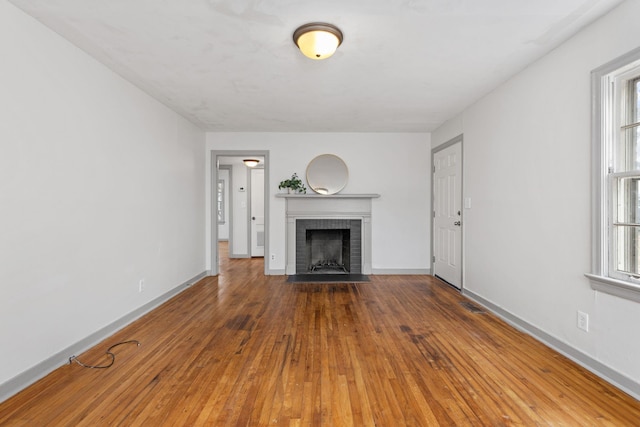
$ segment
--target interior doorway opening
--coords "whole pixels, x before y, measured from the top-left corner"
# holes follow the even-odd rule
[[[269,185],[268,180],[269,160],[268,151],[224,151],[211,151],[211,209],[210,222],[211,226],[210,241],[210,275],[214,276],[220,274],[220,243],[225,242],[225,250],[229,258],[258,258],[264,262],[264,275],[267,275],[268,263],[264,256],[269,241],[268,237]],[[259,164],[254,167],[247,166],[244,161],[246,158],[259,159]],[[258,181],[254,176],[259,176]]]

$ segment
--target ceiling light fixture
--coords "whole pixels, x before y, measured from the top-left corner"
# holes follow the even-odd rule
[[[299,27],[293,34],[293,41],[299,48],[304,55],[312,59],[318,60],[325,59],[333,55],[338,47],[343,41],[343,35],[340,29],[333,25],[325,23],[320,23],[316,22],[306,24]]]
[[[252,168],[256,167],[259,163],[259,160],[257,159],[244,159],[243,161],[246,166]]]

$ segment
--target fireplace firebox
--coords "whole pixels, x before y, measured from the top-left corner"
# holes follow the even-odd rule
[[[350,272],[350,229],[342,229],[338,230],[306,230],[306,245],[307,271],[313,273],[337,274]]]

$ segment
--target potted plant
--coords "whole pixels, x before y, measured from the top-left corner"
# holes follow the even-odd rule
[[[291,177],[291,178],[281,181],[278,187],[280,189],[287,189],[289,193],[302,193],[306,194],[306,188],[301,179],[300,179],[295,172]]]

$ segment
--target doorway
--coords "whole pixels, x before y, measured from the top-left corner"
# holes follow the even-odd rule
[[[433,164],[432,173],[432,202],[433,208],[432,223],[433,247],[432,270],[434,275],[458,289],[462,289],[462,183],[463,139],[461,135],[434,149],[432,153]]]
[[[228,249],[230,258],[245,258],[264,255],[253,255],[251,239],[252,231],[252,217],[260,217],[262,228],[259,237],[263,251],[268,248],[269,200],[268,196],[269,180],[269,152],[256,150],[244,151],[221,150],[211,151],[210,174],[211,178],[210,241],[209,245],[210,257],[210,267],[209,274],[213,276],[218,275],[220,270],[220,262],[219,243],[220,237],[224,238],[218,225],[219,215],[219,196],[218,192],[220,176],[224,174],[225,166],[230,167],[230,184],[228,190],[228,196],[229,210],[234,213],[228,220],[230,224]],[[252,189],[252,169],[243,164],[242,160],[248,158],[261,158],[261,182],[255,182]],[[262,195],[262,207],[251,198],[253,193]],[[264,266],[264,275],[268,273],[268,264],[265,259]]]

